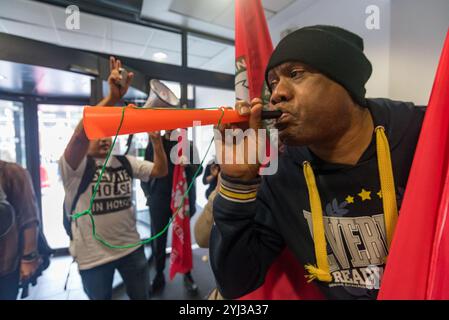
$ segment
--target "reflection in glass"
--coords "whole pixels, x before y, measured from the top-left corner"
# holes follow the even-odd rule
[[[46,237],[51,247],[56,248],[68,247],[69,241],[62,224],[62,215],[64,195],[64,191],[58,166],[58,161],[63,154],[64,150],[81,118],[83,110],[81,106],[54,105],[38,105],[39,138],[40,150],[41,176],[42,210],[43,223]]]
[[[24,119],[22,103],[4,100],[0,100],[0,159],[6,161],[18,163],[25,168],[26,166],[25,139],[24,136]]]
[[[225,106],[234,106],[235,98],[235,91],[227,90],[197,86],[195,88],[195,102],[197,107],[202,108],[207,108]],[[213,136],[213,125],[208,126],[199,126],[194,128],[194,143],[198,150],[200,161],[204,157],[207,149]],[[205,196],[205,192],[208,187],[201,182],[202,176],[200,176],[197,181],[196,185],[197,189],[197,205],[204,207],[207,202]],[[215,144],[212,144],[211,148],[203,164],[204,169],[208,161],[212,160],[215,155]]]

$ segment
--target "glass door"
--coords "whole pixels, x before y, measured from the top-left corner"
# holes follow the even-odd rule
[[[196,108],[205,108],[225,106],[233,107],[235,102],[235,91],[199,86],[195,86],[195,98]],[[203,164],[204,169],[209,161],[215,157],[215,144],[212,144],[208,154],[206,156],[206,152],[214,134],[212,125],[207,126],[199,126],[194,128],[194,143],[199,153],[199,159],[202,160],[205,156],[205,160]],[[197,185],[197,205],[202,208],[207,204],[207,200],[205,194],[206,191],[209,186],[203,184],[201,175],[197,180],[196,187]]]
[[[24,114],[22,102],[17,102],[5,100],[0,100],[0,159],[6,161],[18,163],[26,169],[25,137],[24,132]]]
[[[42,210],[43,223],[46,237],[49,243],[52,248],[64,248],[69,246],[69,239],[65,232],[62,222],[62,217],[64,194],[64,190],[58,165],[58,161],[63,154],[64,150],[72,135],[74,130],[82,118],[82,106],[64,105],[55,105],[39,104],[38,109],[39,137],[40,152],[41,174]]]
[[[38,109],[39,137],[41,172],[42,213],[44,228],[46,237],[49,243],[52,248],[64,248],[69,246],[69,239],[65,232],[62,223],[62,215],[64,196],[64,191],[58,164],[60,158],[75,129],[82,117],[83,106],[44,104],[39,104]],[[133,203],[137,210],[138,221],[142,221],[149,225],[148,210],[146,203],[146,199],[140,186],[140,181],[135,179],[134,186]],[[148,142],[147,133],[135,134],[128,154],[143,159],[143,152]],[[118,137],[113,154],[124,154],[127,148],[128,135],[123,135]],[[138,224],[138,230],[142,238],[151,236],[148,226]]]
[[[142,239],[151,237],[149,212],[146,203],[147,200],[141,187],[141,182],[137,179],[133,179],[133,193],[132,197],[133,205],[136,211],[137,223],[137,229]],[[139,134],[134,134],[130,141],[129,135],[119,135],[117,138],[116,144],[112,153],[115,155],[123,155],[125,154],[136,157],[140,160],[144,160],[145,150],[149,141],[147,133],[137,133]]]

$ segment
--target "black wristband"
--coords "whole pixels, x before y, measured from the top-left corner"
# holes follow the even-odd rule
[[[246,181],[248,180],[242,180],[238,178],[229,177],[222,172],[220,172],[221,178],[231,183],[245,185],[251,185],[260,184],[261,180],[261,176],[259,175],[253,179]]]

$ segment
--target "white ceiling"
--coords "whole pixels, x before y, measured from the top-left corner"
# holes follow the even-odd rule
[[[63,46],[119,55],[141,59],[157,61],[152,55],[158,52],[164,52],[168,57],[160,62],[181,65],[181,38],[179,34],[110,19],[81,12],[80,19],[80,30],[66,30],[65,21],[67,16],[64,8],[28,0],[0,0],[0,31],[28,38],[52,43]],[[234,39],[234,0],[171,0],[143,0],[141,17],[181,26],[226,38]],[[189,35],[188,42],[188,64],[191,67],[227,73],[234,73],[234,46]],[[267,19],[270,20],[282,11],[288,10],[288,6],[294,2],[303,0],[262,0],[263,5]]]
[[[163,62],[181,65],[181,36],[178,34],[135,24],[127,23],[80,12],[80,30],[68,30],[65,25],[66,15],[64,8],[26,0],[0,0],[0,31],[28,38],[52,43],[63,46],[113,54],[148,60],[155,60],[152,55],[156,52],[163,51],[167,54],[167,59]]]
[[[165,0],[143,0],[141,13],[141,17],[168,23],[188,28],[205,32],[227,38],[234,39],[234,6],[235,0],[173,0],[169,1]],[[262,3],[267,21],[294,2],[303,0],[262,0]]]

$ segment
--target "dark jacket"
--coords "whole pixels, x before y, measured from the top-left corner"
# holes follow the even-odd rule
[[[285,153],[279,157],[278,173],[245,184],[223,176],[223,183],[236,190],[260,183],[255,200],[244,203],[233,200],[221,193],[215,199],[213,212],[216,225],[213,230],[210,241],[211,264],[221,292],[227,298],[236,298],[254,290],[262,284],[269,267],[286,245],[301,264],[316,264],[313,240],[311,234],[311,210],[302,166],[303,160],[308,160],[313,168],[322,204],[329,264],[333,280],[330,284],[314,281],[329,299],[376,299],[378,286],[370,282],[369,277],[381,279],[387,250],[376,149],[376,140],[374,132],[372,141],[356,165],[342,165],[326,163],[315,156],[305,147],[287,147]],[[398,205],[400,208],[423,119],[425,109],[416,107],[410,103],[397,102],[385,99],[368,99],[368,107],[373,117],[375,127],[379,125],[384,126],[390,146]]]
[[[171,141],[163,137],[162,139],[165,152],[167,156],[168,164],[168,175],[161,178],[150,178],[148,182],[141,182],[141,186],[147,198],[147,205],[165,208],[169,210],[171,198],[173,177],[174,165],[170,160],[170,153],[173,147],[177,145],[178,141]],[[190,216],[192,217],[196,211],[196,188],[195,181],[189,192]],[[196,172],[200,168],[199,164],[190,164],[185,167],[186,176],[188,184],[190,185]],[[145,152],[145,160],[153,161],[153,148],[151,143],[149,143]],[[195,159],[193,144],[194,143],[190,142],[190,159]],[[198,176],[203,172],[202,166],[197,176]]]
[[[14,209],[15,217],[14,223],[9,231],[4,237],[0,239],[0,276],[3,276],[16,270],[19,266],[22,253],[22,235],[24,230],[29,227],[40,224],[39,214],[35,194],[28,171],[14,163],[5,162],[0,160],[0,183],[7,200]]]

